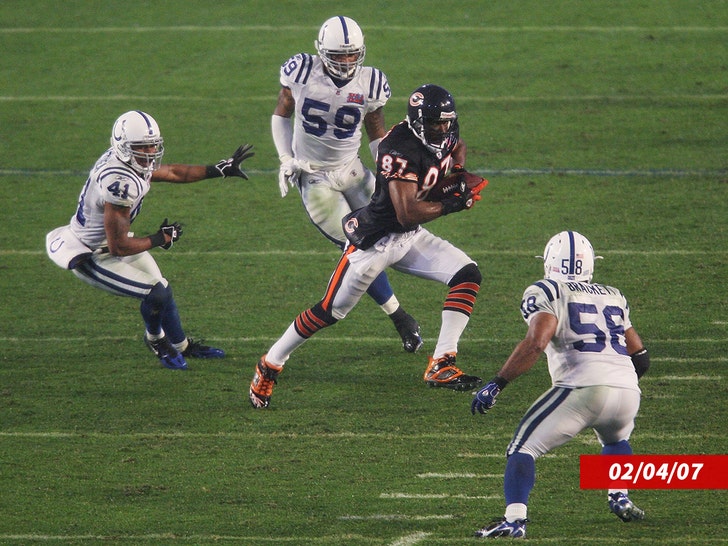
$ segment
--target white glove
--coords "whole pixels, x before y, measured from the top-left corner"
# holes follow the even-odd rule
[[[282,198],[286,196],[290,187],[295,187],[299,178],[301,170],[296,159],[289,156],[283,156],[281,159],[281,164],[279,170],[279,187]]]
[[[279,170],[279,188],[281,193],[281,197],[285,197],[288,193],[289,187],[296,187],[297,185],[302,171],[311,172],[311,168],[309,162],[304,160],[299,160],[289,156],[283,156],[281,159],[281,164]]]

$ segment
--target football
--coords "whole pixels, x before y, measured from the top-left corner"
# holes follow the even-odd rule
[[[427,201],[440,201],[452,195],[459,189],[463,180],[468,188],[472,190],[482,185],[481,189],[487,185],[488,181],[479,175],[463,171],[459,171],[450,174],[442,178],[433,186],[427,190],[423,188],[420,199]]]

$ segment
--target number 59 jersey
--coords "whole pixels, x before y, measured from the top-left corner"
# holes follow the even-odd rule
[[[357,156],[361,142],[361,126],[365,115],[383,106],[392,94],[385,73],[369,66],[362,67],[355,77],[339,87],[324,70],[324,66],[319,56],[302,53],[292,57],[280,67],[280,84],[290,89],[295,102],[293,149],[295,158],[308,161],[314,170],[334,170],[345,166]]]
[[[639,391],[637,375],[626,347],[625,333],[631,326],[627,300],[618,289],[601,284],[582,282],[565,282],[543,279],[528,287],[524,292],[521,307],[522,314],[527,323],[537,312],[548,312],[558,319],[557,329],[546,350],[549,371],[554,386],[572,388],[600,385],[627,388]]]
[[[93,250],[106,245],[106,237],[104,225],[104,207],[107,202],[112,204],[130,208],[132,222],[141,209],[143,199],[150,188],[151,172],[143,177],[128,165],[117,158],[111,147],[105,154],[100,157],[92,169],[79,196],[78,205],[76,212],[70,221],[70,227],[83,243]]]

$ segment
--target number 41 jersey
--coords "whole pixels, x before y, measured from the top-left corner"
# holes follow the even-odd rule
[[[292,57],[280,67],[280,84],[290,89],[295,102],[293,149],[296,158],[309,161],[314,170],[335,170],[348,164],[358,155],[361,139],[361,126],[365,115],[383,106],[391,95],[387,79],[383,72],[375,68],[364,66],[353,79],[338,87],[326,72],[319,56],[302,53]]]
[[[546,350],[549,371],[554,386],[574,388],[599,385],[627,388],[639,391],[638,380],[630,357],[627,351],[624,332],[631,327],[627,300],[618,289],[601,284],[581,282],[565,282],[543,279],[527,287],[520,307],[527,324],[537,312],[548,312],[558,319],[557,329]]]
[[[136,217],[141,208],[143,199],[150,188],[151,173],[142,177],[128,165],[116,158],[112,148],[100,157],[92,169],[80,194],[76,212],[72,218],[70,224],[71,229],[81,241],[93,250],[106,245],[106,237],[104,225],[104,207],[107,202],[112,204],[130,208],[131,222]]]

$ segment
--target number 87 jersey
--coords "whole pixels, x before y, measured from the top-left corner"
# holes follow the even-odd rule
[[[296,159],[308,161],[314,170],[334,170],[345,166],[357,156],[361,142],[361,126],[366,115],[385,105],[392,93],[384,72],[371,67],[363,67],[348,81],[334,80],[325,70],[320,56],[300,53],[287,60],[280,68],[280,84],[290,89],[295,102],[293,149]]]
[[[601,385],[639,390],[637,377],[626,347],[625,332],[632,327],[629,315],[629,306],[624,295],[616,288],[596,283],[542,279],[525,289],[521,305],[522,314],[527,324],[537,312],[546,312],[555,316],[558,320],[556,331],[546,349],[549,371],[554,386],[572,388]]]

